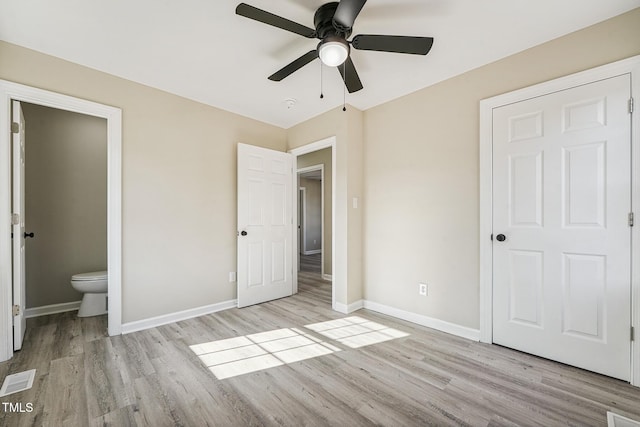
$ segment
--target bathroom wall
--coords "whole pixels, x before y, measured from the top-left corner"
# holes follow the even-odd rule
[[[304,251],[316,251],[322,249],[322,208],[321,181],[316,179],[300,178],[299,186],[305,188],[305,210],[306,220],[303,225],[304,235],[305,240],[304,247],[300,248],[300,253],[304,254]]]
[[[328,275],[332,275],[332,196],[332,156],[331,147],[320,150],[297,157],[297,165],[298,169],[323,164],[324,166],[324,215],[325,219],[324,238],[325,243],[324,252],[324,274]]]
[[[73,290],[69,282],[73,274],[107,269],[107,133],[106,120],[99,118],[31,104],[23,103],[26,126],[25,198],[26,232],[35,232],[35,237],[26,239],[26,307],[31,308],[76,301],[82,299],[82,294]]]

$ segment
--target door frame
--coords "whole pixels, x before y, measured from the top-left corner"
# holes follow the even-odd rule
[[[300,251],[304,252],[305,248],[306,235],[305,230],[306,218],[305,220],[306,210],[306,187],[299,186],[298,198],[299,203],[296,214],[298,215],[298,255],[303,255]]]
[[[122,323],[121,291],[122,237],[122,161],[121,157],[122,147],[122,111],[118,108],[0,79],[0,361],[8,360],[13,356],[12,317],[12,289],[11,285],[12,271],[11,260],[12,256],[11,247],[11,133],[10,129],[11,115],[11,101],[15,100],[107,119],[107,191],[108,297],[108,335],[117,335],[121,333]]]
[[[601,80],[625,74],[631,74],[631,97],[640,103],[640,84],[633,82],[640,82],[640,55],[584,71],[486,99],[480,101],[480,139],[479,144],[480,164],[480,213],[479,236],[480,274],[479,280],[480,302],[480,342],[492,343],[492,323],[493,265],[491,236],[493,232],[492,228],[493,208],[492,181],[493,172],[492,157],[492,117],[493,109],[506,105]],[[638,252],[633,249],[640,247],[640,225],[635,225],[631,230],[631,321],[635,331],[635,340],[631,342],[631,385],[640,386],[640,257],[632,255]],[[640,216],[640,148],[640,114],[637,106],[631,118],[631,145],[632,149],[631,170],[631,210]]]
[[[336,288],[338,275],[334,274],[337,266],[336,263],[346,263],[346,260],[337,260],[336,255],[336,214],[337,162],[336,137],[334,136],[321,140],[289,150],[293,157],[293,170],[298,172],[297,161],[299,156],[321,150],[327,148],[331,148],[331,160],[332,164],[331,173],[332,180],[331,195],[332,204],[331,208],[332,240],[332,309],[338,311],[336,308]],[[294,293],[298,293],[298,256],[296,255],[299,251],[298,242],[297,240],[293,258],[293,271],[297,273],[293,277],[293,287]],[[322,189],[322,226],[323,228],[321,244],[323,249],[321,262],[322,266],[322,276],[324,279],[324,250],[325,246],[324,237],[324,192]],[[299,192],[298,173],[296,172],[293,178],[294,181],[293,186],[295,192]],[[294,232],[297,228],[298,216],[297,213],[295,216]],[[296,212],[298,208],[297,198],[293,198]],[[322,173],[323,182],[322,187],[324,190],[324,167]],[[346,235],[340,237],[346,241]],[[337,285],[346,286],[346,283]]]

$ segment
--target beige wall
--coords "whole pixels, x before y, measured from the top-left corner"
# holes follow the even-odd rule
[[[365,147],[364,166],[365,198],[365,298],[389,306],[473,328],[479,328],[479,245],[478,238],[479,216],[479,100],[627,57],[640,54],[640,8],[594,26],[560,38],[369,110],[364,113]],[[421,280],[430,284],[428,297],[418,297],[418,284]]]
[[[123,115],[123,237],[123,275],[122,290],[124,323],[233,299],[236,295],[236,284],[228,282],[228,273],[236,270],[236,143],[241,142],[286,151],[286,130],[227,112],[30,50],[0,41],[0,78],[122,108]]]
[[[331,148],[330,147],[297,157],[297,167],[300,168],[322,164],[324,167],[324,219],[325,225],[323,234],[324,236],[325,247],[323,248],[324,260],[324,273],[328,275],[332,275],[332,234],[333,230],[332,223],[332,156]]]
[[[35,233],[35,237],[26,240],[26,307],[30,308],[81,300],[82,296],[71,287],[70,279],[73,274],[107,269],[107,133],[106,120],[90,116],[30,104],[22,103],[26,126],[25,199],[26,231]]]

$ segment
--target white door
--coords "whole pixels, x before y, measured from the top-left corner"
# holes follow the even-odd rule
[[[238,255],[237,294],[238,308],[292,295],[293,291],[292,265],[293,255],[293,239],[292,160],[292,155],[285,153],[243,144],[238,144],[238,235],[237,239]]]
[[[495,343],[628,381],[630,377],[630,281],[631,235],[628,217],[631,208],[630,131],[630,76],[623,75],[497,108],[493,112],[493,339]]]
[[[12,232],[13,240],[13,303],[17,310],[17,315],[14,310],[14,350],[21,349],[26,327],[26,320],[24,316],[25,306],[25,123],[20,102],[12,101],[12,149],[13,157],[12,166],[13,170],[12,209],[14,216]]]

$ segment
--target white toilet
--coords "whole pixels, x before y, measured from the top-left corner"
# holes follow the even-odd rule
[[[108,280],[107,271],[98,271],[73,275],[71,279],[71,284],[74,289],[84,294],[78,313],[78,317],[88,317],[100,315],[107,313],[107,302]]]

